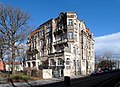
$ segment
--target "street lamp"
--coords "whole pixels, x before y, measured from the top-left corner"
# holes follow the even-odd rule
[[[74,61],[75,73],[76,76],[76,51],[75,46],[73,47],[74,51],[74,60],[72,61]]]
[[[75,71],[74,70],[76,76],[76,60],[72,60],[74,61]]]

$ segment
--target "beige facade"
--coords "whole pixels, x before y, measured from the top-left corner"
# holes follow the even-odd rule
[[[74,12],[68,12],[64,13],[60,13],[58,17],[54,19],[52,19],[39,26],[39,28],[31,33],[27,44],[28,49],[27,50],[27,59],[26,66],[29,67],[35,67],[38,69],[40,69],[39,65],[40,66],[42,66],[42,68],[48,68],[53,70],[53,73],[54,77],[59,76],[63,76],[68,75],[65,73],[69,73],[69,76],[76,75],[86,75],[91,73],[94,69],[94,39],[93,35],[88,28],[86,28],[84,21],[80,21],[78,18],[76,13]]]

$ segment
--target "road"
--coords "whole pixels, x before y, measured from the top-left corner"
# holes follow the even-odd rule
[[[71,83],[70,86],[67,87],[118,87],[119,87],[120,83],[119,80],[120,82],[120,71],[118,72],[114,72],[106,74],[95,76],[90,76],[83,78],[72,79],[70,82]],[[44,85],[40,86],[34,86],[37,87],[65,87],[67,86],[65,86],[63,81],[60,82],[49,84]]]
[[[120,87],[120,71],[116,72],[114,72],[100,75],[94,76],[88,76],[79,78],[73,79],[70,80],[70,84],[69,86],[65,86],[64,81],[63,79],[59,79],[45,80],[40,80],[31,82],[27,82],[26,84],[26,82],[22,83],[15,83],[15,86],[18,87]],[[12,85],[8,84],[0,84],[0,87],[13,87]]]

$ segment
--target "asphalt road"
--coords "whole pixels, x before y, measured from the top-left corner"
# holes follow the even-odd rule
[[[94,76],[90,76],[84,77],[73,79],[70,80],[70,85],[68,84],[68,86],[65,85],[64,83],[65,83],[63,79],[59,80],[61,79],[46,80],[45,81],[43,80],[26,83],[25,82],[23,83],[15,83],[15,87],[116,87],[120,87],[120,71],[116,72],[114,72],[100,75]],[[13,87],[12,85],[8,84],[0,84],[0,87]],[[66,83],[68,83],[68,82],[67,80]]]
[[[120,87],[119,84],[120,86],[120,81],[119,83],[120,79],[120,71],[116,72],[114,72],[106,74],[95,76],[90,76],[83,78],[72,79],[70,82],[70,85],[69,86],[65,86],[65,85],[63,81],[55,83],[43,85],[41,86],[33,86],[36,87]]]

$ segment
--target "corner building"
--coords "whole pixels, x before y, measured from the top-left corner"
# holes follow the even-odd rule
[[[60,13],[58,17],[56,18],[51,19],[39,26],[36,30],[31,33],[29,39],[27,43],[27,55],[26,66],[28,67],[40,69],[52,69],[53,75],[53,77],[71,76],[78,75],[89,75],[94,69],[94,37],[93,35],[88,28],[86,28],[84,21],[80,21],[78,18],[76,13],[74,12],[67,12],[63,13]]]

